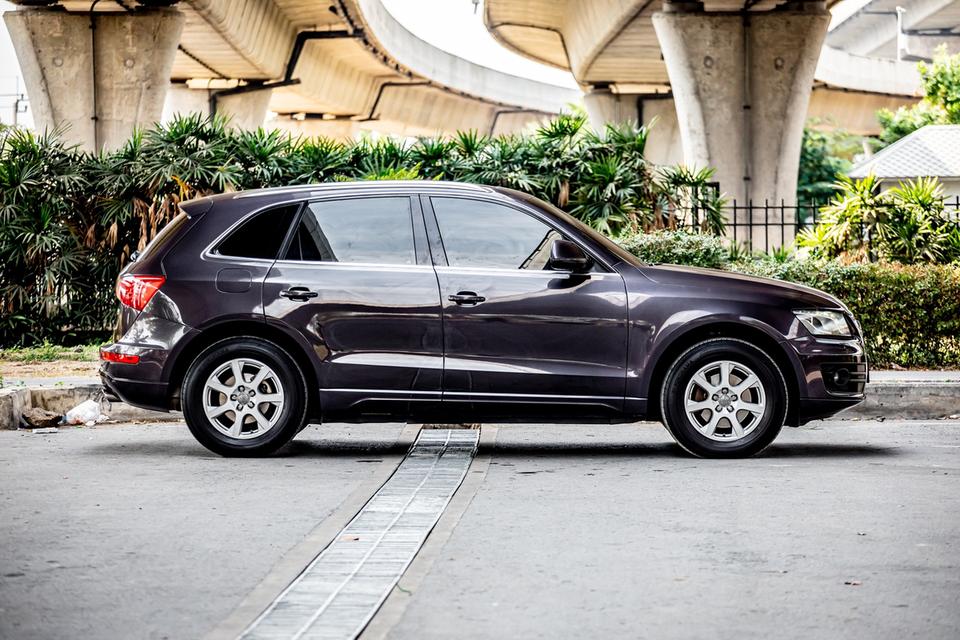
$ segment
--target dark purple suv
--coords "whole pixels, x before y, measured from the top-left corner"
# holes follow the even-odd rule
[[[862,401],[868,368],[858,324],[841,302],[814,289],[712,270],[643,264],[617,245],[547,203],[507,189],[441,182],[369,182],[317,185],[227,194],[183,203],[181,212],[121,275],[116,289],[122,303],[117,342],[103,349],[102,377],[109,394],[137,406],[162,410],[181,409],[193,434],[207,448],[224,455],[257,455],[276,451],[311,421],[562,422],[620,422],[660,418],[681,445],[696,456],[729,457],[755,454],[772,442],[782,427],[828,416]]]

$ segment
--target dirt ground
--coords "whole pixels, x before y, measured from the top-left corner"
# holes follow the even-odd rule
[[[57,377],[96,377],[100,361],[57,360],[48,362],[33,362],[29,363],[5,360],[0,360],[0,377],[8,379]]]

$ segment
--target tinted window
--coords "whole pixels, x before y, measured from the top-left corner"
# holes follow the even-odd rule
[[[457,198],[432,198],[431,202],[435,212],[448,262],[452,266],[543,270],[549,258],[552,242],[562,236],[544,223],[516,209],[493,203]]]
[[[364,198],[311,203],[302,215],[300,224],[286,255],[288,260],[385,264],[416,264],[414,240],[409,198],[403,197],[386,198]]]
[[[218,252],[222,255],[248,258],[275,259],[280,251],[281,246],[300,204],[295,204],[272,209],[259,213],[245,222],[225,239],[218,248]]]

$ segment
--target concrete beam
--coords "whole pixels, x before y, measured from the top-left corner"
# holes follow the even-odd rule
[[[897,96],[922,96],[920,76],[915,63],[890,59],[868,57],[850,53],[825,45],[821,50],[815,73],[815,79],[829,86],[848,90]]]
[[[388,11],[381,0],[349,0],[356,8],[357,17],[365,23],[367,36],[376,41],[379,50],[386,52],[394,60],[414,73],[452,91],[500,105],[554,114],[580,98],[580,92],[501,72],[482,66],[446,52],[422,40],[403,27]]]
[[[174,9],[145,10],[134,13],[97,13],[92,15],[45,9],[22,8],[3,15],[17,53],[38,130],[63,128],[65,139],[88,150],[115,149],[128,140],[135,127],[149,125],[159,120],[183,23],[183,16]]]
[[[687,165],[715,167],[722,190],[742,204],[750,200],[793,201],[795,197],[802,133],[819,53],[831,16],[822,6],[808,5],[806,10],[745,14],[730,14],[691,12],[661,12],[652,17],[670,76]]]

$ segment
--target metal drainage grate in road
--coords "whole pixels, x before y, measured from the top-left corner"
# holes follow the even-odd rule
[[[424,429],[397,470],[334,540],[240,636],[245,640],[289,640],[356,637],[371,619],[415,556],[465,476],[477,448],[479,430]]]

